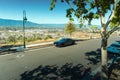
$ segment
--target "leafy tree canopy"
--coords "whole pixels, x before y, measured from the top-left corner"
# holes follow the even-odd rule
[[[75,25],[71,22],[67,24],[65,28],[65,31],[71,35],[73,31],[74,33],[76,29],[75,30]]]
[[[71,17],[74,16],[76,16],[80,21],[82,17],[83,18],[89,22],[90,24],[91,20],[100,18],[101,16],[105,16],[105,15],[108,11],[112,14],[109,15],[109,19],[110,19],[108,22],[109,24],[111,21],[111,26],[117,26],[119,25],[120,13],[119,14],[120,10],[120,6],[119,8],[120,4],[120,0],[61,0],[61,2],[65,2],[70,6],[66,11],[66,16],[71,20],[75,20]],[[52,0],[50,10],[54,10],[53,9],[55,6],[55,2],[56,4],[57,0]],[[111,15],[112,17],[113,15],[115,16],[111,19]],[[108,26],[108,24],[105,25]]]

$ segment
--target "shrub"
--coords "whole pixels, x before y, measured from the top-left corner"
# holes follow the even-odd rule
[[[54,38],[50,35],[46,35],[44,39],[45,40]]]

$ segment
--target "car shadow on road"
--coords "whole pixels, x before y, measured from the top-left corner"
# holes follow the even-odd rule
[[[43,66],[41,65],[34,69],[30,71],[25,71],[25,72],[21,74],[21,80],[83,80],[84,77],[85,79],[85,76],[90,76],[87,78],[91,79],[89,78],[92,78],[92,75],[90,75],[91,71],[91,68],[89,67],[85,67],[81,64],[74,65],[71,63],[67,63],[65,64],[60,67],[56,65],[49,65]],[[88,80],[89,79],[87,79],[84,80]]]
[[[84,54],[88,57],[85,59],[89,60],[89,63],[87,64],[91,64],[95,65],[101,61],[101,49],[99,47],[97,50],[88,52]],[[108,59],[109,59],[113,58],[113,54],[108,53]]]

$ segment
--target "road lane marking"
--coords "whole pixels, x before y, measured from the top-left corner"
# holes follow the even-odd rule
[[[25,56],[24,54],[19,54],[15,57],[20,58],[21,58]]]

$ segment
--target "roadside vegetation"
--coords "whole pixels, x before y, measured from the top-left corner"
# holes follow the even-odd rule
[[[4,45],[16,45],[23,44],[23,36],[22,32],[18,32],[12,31],[13,32],[1,33],[1,37],[0,38],[1,42],[0,43]],[[44,34],[34,33],[26,33],[25,39],[27,44],[32,43],[33,41],[33,43],[37,41],[41,42],[46,41],[52,40],[53,38],[53,36],[48,34],[42,35]],[[54,39],[56,39],[55,37]]]
[[[71,36],[73,32],[77,31],[76,30],[76,26],[71,22],[69,22],[65,27],[65,32]]]
[[[64,28],[64,29],[40,29],[41,30],[37,29],[33,29],[31,32],[31,29],[27,29],[25,33],[25,36],[26,44],[35,44],[39,43],[48,42],[54,41],[62,37],[70,37],[78,39],[89,39],[89,35],[91,32],[86,28],[87,29],[82,29],[76,26],[72,23],[68,23]],[[0,42],[1,46],[8,45],[23,45],[23,34],[22,30],[4,30],[0,31]],[[94,34],[92,34],[93,38],[98,38],[100,37],[99,30],[96,30]]]

